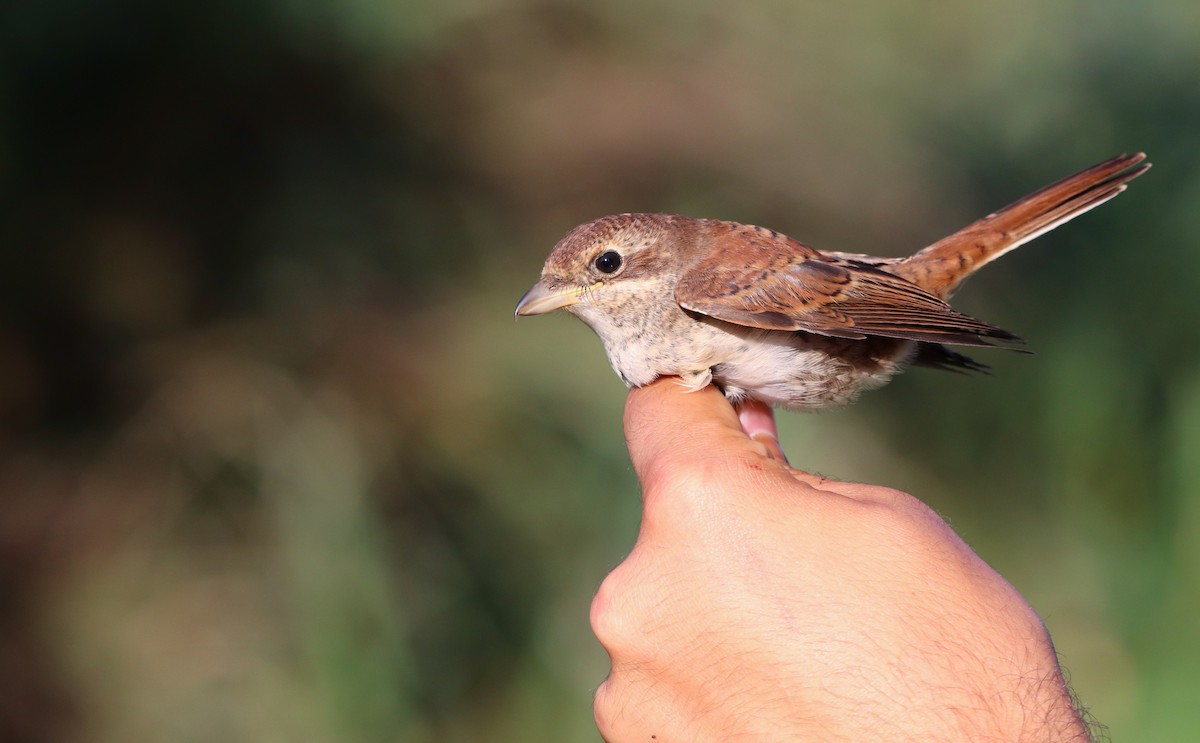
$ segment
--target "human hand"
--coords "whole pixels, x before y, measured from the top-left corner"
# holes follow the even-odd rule
[[[634,550],[604,581],[592,605],[592,628],[612,659],[612,672],[597,690],[594,714],[606,741],[822,740],[990,740],[1087,741],[1090,733],[1076,711],[1045,626],[1023,598],[968,547],[938,515],[916,498],[893,489],[827,480],[789,467],[779,449],[770,410],[754,404],[737,413],[713,387],[690,394],[669,378],[630,392],[624,418],[628,445],[643,491],[643,522]]]

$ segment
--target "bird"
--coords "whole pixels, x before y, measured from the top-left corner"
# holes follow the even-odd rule
[[[907,257],[881,257],[845,252],[821,251],[775,230],[736,222],[657,213],[628,213],[602,217],[573,228],[551,250],[537,282],[518,300],[516,316],[538,315],[561,309],[583,320],[602,341],[611,365],[627,387],[643,386],[663,376],[674,376],[690,392],[715,384],[734,405],[750,399],[787,410],[810,411],[850,403],[863,391],[881,387],[909,364],[962,372],[988,369],[950,346],[996,346],[1022,351],[1023,341],[1013,333],[952,309],[947,301],[970,275],[987,263],[1117,196],[1150,167],[1143,153],[1116,156],[1038,190]]]

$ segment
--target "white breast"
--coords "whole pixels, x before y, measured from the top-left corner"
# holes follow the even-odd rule
[[[759,330],[686,313],[672,302],[640,307],[640,312],[614,312],[584,305],[572,308],[601,338],[612,366],[627,385],[642,386],[661,376],[680,376],[690,381],[707,379],[707,372],[732,401],[749,398],[795,410],[810,410],[849,403],[862,391],[879,387],[897,373],[915,350],[916,343],[884,340],[852,341],[799,332]]]
[[[850,403],[863,391],[882,386],[903,368],[904,363],[916,348],[912,343],[892,344],[884,341],[883,347],[871,341],[846,341],[803,333],[749,330],[739,350],[713,369],[714,379],[733,402],[748,396],[770,404],[796,410],[811,410]],[[868,354],[867,347],[885,352],[881,355]]]

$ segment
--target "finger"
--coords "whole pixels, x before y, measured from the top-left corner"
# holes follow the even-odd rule
[[[778,433],[773,411],[768,405],[756,400],[748,400],[738,404],[737,409],[740,425],[747,435],[767,448],[768,455],[788,465],[789,472],[795,480],[819,489],[842,493],[831,487],[839,484],[824,477],[791,467],[785,454],[780,446]]]
[[[771,411],[760,403],[746,403],[741,407],[750,409],[745,416],[736,411],[713,385],[697,391],[688,391],[676,382],[675,378],[668,377],[630,391],[626,404],[624,422],[627,443],[634,468],[643,486],[643,496],[655,491],[660,478],[668,480],[682,470],[711,463],[721,456],[761,458],[779,466],[779,471],[799,482],[825,492],[861,501],[892,502],[897,491],[854,483],[843,483],[790,467],[778,446],[777,431]],[[772,450],[778,452],[778,457],[771,457]]]
[[[661,470],[689,464],[727,454],[745,454],[762,455],[761,448],[746,436],[732,407],[715,387],[710,386],[698,391],[687,391],[673,378],[662,378],[649,385],[631,390],[627,399],[624,420],[626,438],[634,468],[644,486]]]
[[[748,400],[738,404],[736,408],[742,430],[753,440],[757,441],[765,446],[768,455],[785,463],[788,461],[786,455],[781,448],[775,420],[772,408],[758,400]]]
[[[750,438],[766,447],[768,455],[788,465],[787,458],[780,445],[777,427],[772,408],[761,401],[747,399],[736,406],[739,422],[743,430]],[[821,490],[857,500],[880,502],[890,502],[896,492],[889,489],[854,483],[848,483],[831,480],[823,476],[797,469],[789,466],[790,475],[798,481]]]
[[[801,481],[823,491],[849,499],[865,503],[870,503],[895,507],[902,504],[919,503],[918,499],[902,491],[887,487],[851,482],[839,481],[802,473],[806,476]],[[816,482],[807,478],[816,478]]]
[[[781,448],[776,424],[772,408],[758,400],[748,400],[738,404],[736,408],[740,424],[744,432],[753,440],[765,446],[768,455],[786,464],[788,460]],[[861,501],[884,502],[892,502],[897,492],[890,489],[855,483],[841,482],[794,468],[789,466],[790,474],[798,481],[820,490]]]

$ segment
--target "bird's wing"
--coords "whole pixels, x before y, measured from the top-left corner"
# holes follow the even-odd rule
[[[910,282],[867,263],[842,257],[825,255],[782,234],[760,228],[726,222],[709,222],[700,239],[706,242],[705,258],[682,275],[675,292],[677,302],[685,309],[735,324],[772,330],[804,331],[853,340],[874,336],[963,345],[991,345],[988,339],[1011,342],[1021,342],[1014,334],[953,310],[942,300]]]

